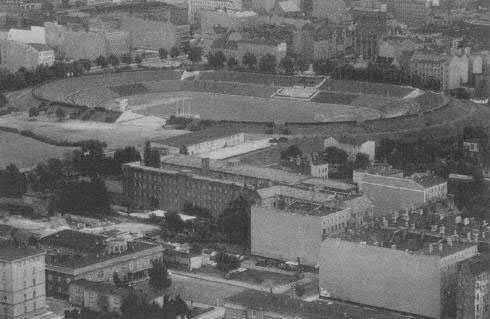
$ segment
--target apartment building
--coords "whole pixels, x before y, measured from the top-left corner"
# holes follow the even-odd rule
[[[417,51],[411,56],[409,64],[410,74],[418,76],[421,80],[424,83],[432,79],[438,81],[441,90],[445,91],[460,87],[461,84],[468,82],[468,70],[469,66],[468,57],[465,55],[452,55],[442,54],[435,52],[421,51]]]
[[[109,283],[90,281],[83,279],[73,281],[69,283],[69,299],[71,304],[78,307],[82,307],[97,312],[121,314],[121,307],[124,301],[133,291],[130,289],[117,287]]]
[[[26,29],[17,29],[13,28],[8,31],[7,35],[7,39],[13,41],[25,43],[27,44],[32,43],[42,44],[46,44],[44,27],[35,26],[31,26],[30,29],[24,30]]]
[[[394,14],[395,19],[399,22],[403,23],[411,27],[420,26],[424,25],[428,22],[432,4],[432,1],[428,0],[393,0]]]
[[[335,23],[339,23],[346,20],[348,10],[346,4],[344,0],[303,0],[301,7],[305,12],[307,16],[322,19],[327,19],[331,22]]]
[[[251,209],[251,253],[255,255],[287,261],[297,261],[304,265],[313,267],[317,265],[320,245],[325,237],[342,233],[351,228],[355,229],[371,219],[373,215],[373,205],[366,197],[356,196],[342,200],[332,194],[304,190],[283,186],[275,186],[268,188],[264,188],[257,191],[259,199]]]
[[[357,56],[361,56],[365,59],[375,59],[378,54],[378,47],[380,42],[387,31],[387,5],[376,1],[361,1],[355,6],[354,6],[351,12],[353,20],[356,26],[354,33],[354,48]]]
[[[139,241],[130,241],[120,238],[115,238],[71,230],[63,230],[40,239],[40,246],[47,251],[46,262],[46,291],[48,295],[66,299],[69,297],[69,285],[72,281],[82,279],[100,282],[111,282],[116,271],[120,278],[132,282],[145,281],[148,277],[148,271],[151,266],[151,260],[162,258],[163,247]]]
[[[46,312],[45,287],[45,251],[32,248],[24,248],[12,246],[4,246],[0,248],[0,295],[2,299],[0,303],[0,318],[11,319],[28,319],[38,317]]]
[[[42,44],[27,44],[14,41],[5,40],[0,42],[0,68],[4,68],[12,72],[16,72],[19,68],[23,67],[29,70],[32,70],[41,65],[50,66],[54,64],[55,57],[54,56],[54,50],[49,46]]]
[[[449,318],[454,315],[456,300],[457,274],[458,264],[476,256],[478,252],[477,244],[466,244],[458,241],[457,237],[430,237],[420,233],[414,233],[407,230],[382,230],[371,228],[346,233],[336,238],[325,238],[320,251],[320,268],[319,281],[320,297],[326,297],[408,314],[412,314],[432,318]]]
[[[200,16],[200,12],[205,11],[213,11],[217,9],[232,10],[243,10],[250,9],[250,5],[247,5],[248,0],[189,0],[188,5],[188,19],[189,23],[194,24],[199,24]]]

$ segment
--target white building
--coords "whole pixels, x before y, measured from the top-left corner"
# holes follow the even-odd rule
[[[45,252],[39,249],[10,247],[0,248],[0,294],[1,298],[0,307],[0,318],[5,319],[26,319],[41,315],[46,312],[45,287]]]
[[[28,44],[32,43],[39,44],[46,44],[45,31],[44,27],[35,26],[31,26],[30,30],[18,29],[13,28],[8,31],[7,36],[7,40],[15,41]]]
[[[375,141],[364,141],[353,138],[345,137],[345,136],[338,139],[333,138],[335,137],[330,137],[324,140],[324,148],[331,147],[336,147],[343,150],[347,153],[349,160],[354,161],[358,153],[362,153],[368,155],[370,161],[374,163],[375,157]]]
[[[205,11],[210,10],[212,11],[217,9],[238,10],[242,10],[242,0],[188,0],[188,19],[189,23],[194,24],[198,22],[199,15],[201,11]]]
[[[16,72],[19,68],[23,67],[29,70],[32,70],[41,65],[52,66],[55,60],[54,50],[45,44],[29,44],[13,41],[0,41],[0,68],[4,68],[12,72]]]

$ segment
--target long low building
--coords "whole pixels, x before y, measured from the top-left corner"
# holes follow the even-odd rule
[[[148,279],[148,271],[151,266],[151,260],[163,258],[163,247],[138,241],[132,241],[70,230],[63,230],[40,239],[40,245],[47,251],[46,262],[47,294],[63,298],[69,298],[69,285],[71,281],[82,279],[101,282],[112,282],[114,273],[118,273],[119,277],[130,282],[136,282]]]

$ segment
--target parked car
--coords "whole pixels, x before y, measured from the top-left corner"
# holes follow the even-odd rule
[[[290,261],[287,261],[278,265],[279,268],[285,270],[302,272],[303,270],[303,268],[299,263]]]
[[[238,268],[233,270],[232,270],[226,273],[225,276],[226,279],[230,279],[237,275],[238,274],[246,271],[248,269],[244,268]]]

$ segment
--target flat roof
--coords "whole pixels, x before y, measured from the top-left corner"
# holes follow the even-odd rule
[[[212,127],[212,128],[207,129],[176,136],[167,139],[161,140],[152,140],[152,142],[160,144],[165,145],[176,147],[186,146],[198,144],[208,141],[214,140],[225,137],[237,134],[242,133],[240,129],[235,128],[231,127],[220,127],[216,128]]]
[[[334,206],[332,207],[324,205],[309,202],[301,201],[295,201],[287,207],[285,211],[293,213],[298,213],[304,215],[322,217],[320,216],[325,216],[347,209],[344,207],[340,207]]]
[[[263,199],[269,198],[277,196],[282,196],[287,197],[304,200],[308,200],[312,202],[318,202],[320,203],[325,202],[329,202],[335,199],[335,195],[331,194],[306,190],[285,186],[278,185],[257,190],[258,195]]]
[[[235,305],[254,310],[277,314],[289,318],[294,317],[304,319],[323,319],[327,318],[332,319],[364,319],[368,318],[377,319],[422,318],[414,315],[404,316],[387,310],[371,309],[364,306],[351,305],[343,303],[323,301],[319,300],[308,302],[295,298],[286,295],[276,294],[253,290],[245,290],[245,291],[224,299],[226,308],[227,305]]]
[[[0,247],[0,260],[9,261],[14,261],[19,259],[23,259],[23,258],[45,254],[45,251],[42,250],[29,247],[17,247],[7,246],[5,247]]]
[[[350,191],[358,189],[355,185],[338,181],[330,179],[325,179],[313,177],[301,181],[302,184],[309,185],[331,189],[335,189],[345,191]]]
[[[122,288],[108,283],[102,282],[89,281],[84,279],[80,279],[71,282],[70,285],[75,285],[83,287],[86,289],[91,289],[95,291],[105,293],[105,294],[116,295],[124,297],[130,294],[134,290],[127,288]]]

